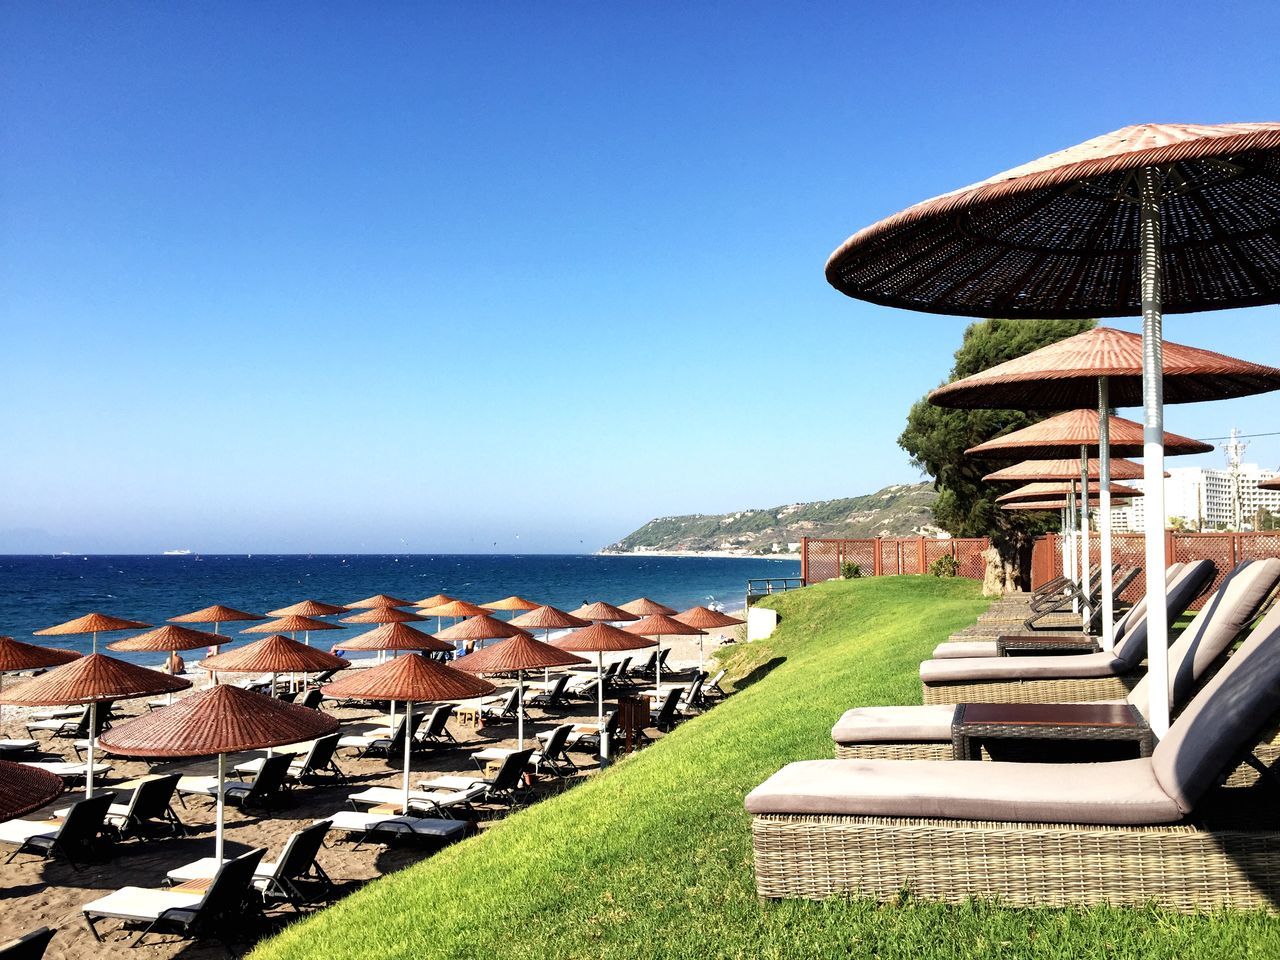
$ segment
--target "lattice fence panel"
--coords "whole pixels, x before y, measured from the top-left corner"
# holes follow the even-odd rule
[[[876,546],[876,541],[872,539],[864,540],[840,540],[841,562],[851,562],[858,565],[860,574],[865,577],[874,575]]]
[[[928,572],[932,564],[942,556],[955,556],[955,546],[953,540],[938,540],[930,539],[925,541],[925,572]]]
[[[1214,562],[1215,574],[1211,583],[1191,605],[1191,609],[1198,611],[1209,594],[1219,586],[1227,574],[1235,565],[1235,536],[1231,534],[1187,534],[1173,533],[1171,537],[1172,547],[1169,558],[1170,562],[1185,562],[1206,559]]]
[[[1238,534],[1236,546],[1237,552],[1236,563],[1253,559],[1280,558],[1280,531],[1274,532],[1264,531],[1260,532]]]
[[[880,540],[881,570],[882,575],[897,575],[901,573],[900,554],[898,540]]]
[[[959,562],[958,575],[962,577],[983,580],[985,576],[985,562],[982,557],[982,553],[988,548],[989,542],[985,539],[967,538],[953,541],[955,545],[956,555]]]
[[[806,566],[808,583],[817,583],[840,577],[839,560],[839,545],[837,541],[827,540],[811,540],[806,542]]]

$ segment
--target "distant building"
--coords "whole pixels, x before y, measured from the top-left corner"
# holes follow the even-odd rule
[[[1235,477],[1229,469],[1211,469],[1199,467],[1168,467],[1170,477],[1165,480],[1166,520],[1179,517],[1188,530],[1235,529],[1237,512],[1236,500],[1238,483],[1240,527],[1246,530],[1251,529],[1259,506],[1280,517],[1280,491],[1259,490],[1258,483],[1280,476],[1280,471],[1262,469],[1257,464],[1240,464]],[[1144,529],[1145,497],[1138,497],[1128,503],[1112,508],[1113,528],[1119,532],[1140,532]],[[1133,479],[1125,483],[1143,490],[1146,481]]]

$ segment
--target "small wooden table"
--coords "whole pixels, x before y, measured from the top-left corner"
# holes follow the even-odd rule
[[[483,717],[479,708],[475,707],[456,707],[453,713],[453,718],[458,726],[462,728],[473,728],[477,730],[483,729]]]
[[[1060,741],[1128,741],[1137,743],[1140,756],[1149,756],[1154,746],[1154,737],[1145,720],[1132,705],[1103,703],[1061,704],[985,704],[972,703],[957,705],[952,725],[952,740],[955,759],[979,760],[982,741],[1006,739]]]

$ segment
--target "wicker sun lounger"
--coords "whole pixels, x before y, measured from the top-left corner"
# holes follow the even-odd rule
[[[1175,710],[1183,708],[1205,676],[1219,664],[1241,633],[1255,620],[1280,581],[1280,559],[1244,562],[1227,576],[1220,587],[1169,649],[1169,695]],[[844,714],[832,729],[836,757],[848,759],[949,759],[953,758],[952,727],[957,706],[948,704],[852,708]],[[1124,699],[1145,717],[1148,700],[1148,680],[1144,677]]]
[[[1280,900],[1280,828],[1273,817],[1254,819],[1245,805],[1253,790],[1212,789],[1273,720],[1280,705],[1280,616],[1269,616],[1270,630],[1257,629],[1172,726],[1151,757],[1098,764],[938,763],[922,760],[823,760],[789,764],[749,795],[758,894],[766,898],[854,895],[892,901],[906,888],[921,897],[948,902],[994,897],[1007,905],[1155,904],[1180,911],[1244,908],[1276,910]]]
[[[924,704],[972,702],[1054,702],[1124,698],[1140,678],[1139,667],[1147,651],[1147,631],[1145,618],[1110,652],[1058,656],[945,659],[924,661],[920,668]],[[1170,623],[1183,613],[1212,577],[1215,569],[1210,561],[1193,561],[1177,573],[1167,592]]]

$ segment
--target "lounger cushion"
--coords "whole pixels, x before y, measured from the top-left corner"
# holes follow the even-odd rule
[[[977,640],[973,641],[952,641],[941,643],[934,648],[931,656],[935,659],[962,658],[967,657],[998,657],[999,653],[997,642],[993,640]]]
[[[1151,758],[1158,783],[1188,812],[1207,789],[1211,787],[1224,768],[1235,763],[1237,754],[1280,708],[1280,604],[1268,614],[1214,678],[1193,699],[1155,749]]]
[[[346,811],[340,811],[325,819],[330,819],[334,830],[359,833],[370,832],[407,833],[440,839],[450,839],[462,836],[466,832],[468,824],[464,821],[412,816],[391,816],[380,814]]]
[[[1180,569],[1166,571],[1166,607],[1171,625],[1174,619],[1189,607],[1192,602],[1211,581],[1215,573],[1214,565],[1209,559],[1185,563]],[[1114,646],[1113,653],[1131,669],[1139,664],[1147,654],[1147,621],[1144,608],[1141,620]]]
[[[1071,766],[1069,773],[1062,765],[1012,762],[944,763],[927,760],[821,760],[790,763],[747,796],[746,809],[753,814],[850,815],[934,818],[1014,822],[1052,822],[1109,825],[1131,825],[1170,822],[1182,818],[1183,810],[1157,783],[1150,758]]]
[[[932,660],[923,662],[920,667],[920,679],[925,685],[952,682],[1107,677],[1127,673],[1131,668],[1126,662],[1110,653],[1098,652],[1094,653],[1028,657],[1005,657]]]
[[[203,892],[194,892],[134,887],[125,887],[87,904],[82,908],[85,914],[126,919],[153,920],[170,911],[183,911],[184,915],[198,907],[204,896]]]
[[[832,729],[832,737],[838,743],[916,742],[949,742],[956,707],[952,705],[915,705],[911,706],[884,706],[855,708],[845,712]]]
[[[58,832],[62,823],[45,820],[41,821],[29,820],[12,820],[0,824],[0,842],[20,845],[31,839],[38,837],[53,838]]]

